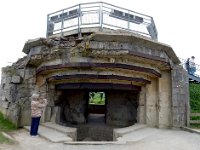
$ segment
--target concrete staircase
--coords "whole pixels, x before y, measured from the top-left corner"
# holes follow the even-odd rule
[[[51,122],[47,122],[45,123],[44,123],[39,126],[38,135],[39,135],[44,138],[52,142],[71,142],[75,140],[76,140],[76,128],[65,127]],[[28,130],[29,132],[30,130],[30,126],[25,126],[24,128]]]
[[[41,123],[39,127],[38,134],[42,137],[52,142],[58,143],[77,144],[81,144],[85,143],[92,144],[116,144],[130,142],[134,142],[139,141],[143,139],[152,135],[152,134],[157,132],[157,129],[153,128],[148,128],[147,125],[141,124],[135,124],[135,125],[123,128],[116,128],[114,129],[109,127],[105,125],[92,123],[92,124],[83,125],[79,127],[75,128],[62,126],[51,122],[47,122],[45,123]],[[30,126],[25,126],[24,128],[30,131]],[[77,135],[77,131],[78,133],[80,135]]]

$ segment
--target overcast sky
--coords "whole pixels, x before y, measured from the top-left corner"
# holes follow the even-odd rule
[[[157,28],[158,34],[158,41],[162,42],[171,46],[174,50],[178,57],[185,58],[189,57],[193,55],[196,57],[196,62],[200,65],[200,57],[199,53],[200,47],[200,42],[199,38],[200,32],[200,6],[198,0],[167,0],[163,1],[159,0],[107,0],[103,2],[105,2],[132,10],[141,13],[146,14],[153,17]],[[1,51],[0,60],[0,67],[8,65],[12,62],[14,62],[25,55],[22,51],[23,46],[28,39],[32,39],[40,37],[45,37],[46,33],[46,20],[47,14],[55,11],[75,5],[80,3],[89,2],[96,2],[93,0],[52,0],[6,0],[0,2],[0,34]]]

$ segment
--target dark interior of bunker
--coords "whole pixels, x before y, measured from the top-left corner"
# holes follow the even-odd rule
[[[113,141],[113,128],[118,128],[130,126],[136,123],[137,121],[138,94],[138,92],[127,90],[110,90],[88,89],[66,89],[64,90],[60,90],[61,93],[59,98],[56,102],[56,105],[61,107],[60,116],[60,120],[59,124],[63,125],[77,128],[77,140],[80,141],[86,140],[97,141]],[[90,103],[90,99],[91,93],[97,93],[104,94],[104,103],[99,105]]]

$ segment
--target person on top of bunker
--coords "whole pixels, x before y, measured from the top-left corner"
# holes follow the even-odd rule
[[[189,74],[194,75],[194,74],[196,71],[196,66],[194,61],[195,57],[193,55],[192,57],[187,59],[186,64],[186,68]]]

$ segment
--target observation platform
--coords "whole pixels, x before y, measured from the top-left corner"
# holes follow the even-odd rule
[[[47,15],[47,28],[46,37],[61,36],[66,36],[76,34],[80,36],[84,33],[89,33],[101,31],[106,31],[110,32],[118,30],[124,30],[122,31],[132,32],[143,36],[148,37],[154,40],[157,40],[157,32],[155,24],[153,18],[149,16],[130,10],[102,2],[93,2],[91,3],[84,3],[80,4],[64,9],[51,13]]]
[[[197,73],[191,74],[188,73],[189,81],[189,82],[200,83],[200,75],[198,74]],[[183,68],[187,70],[186,67],[186,59],[179,58],[183,67]],[[196,70],[196,72],[198,71],[199,73],[200,69],[200,65],[199,64],[195,64]]]

